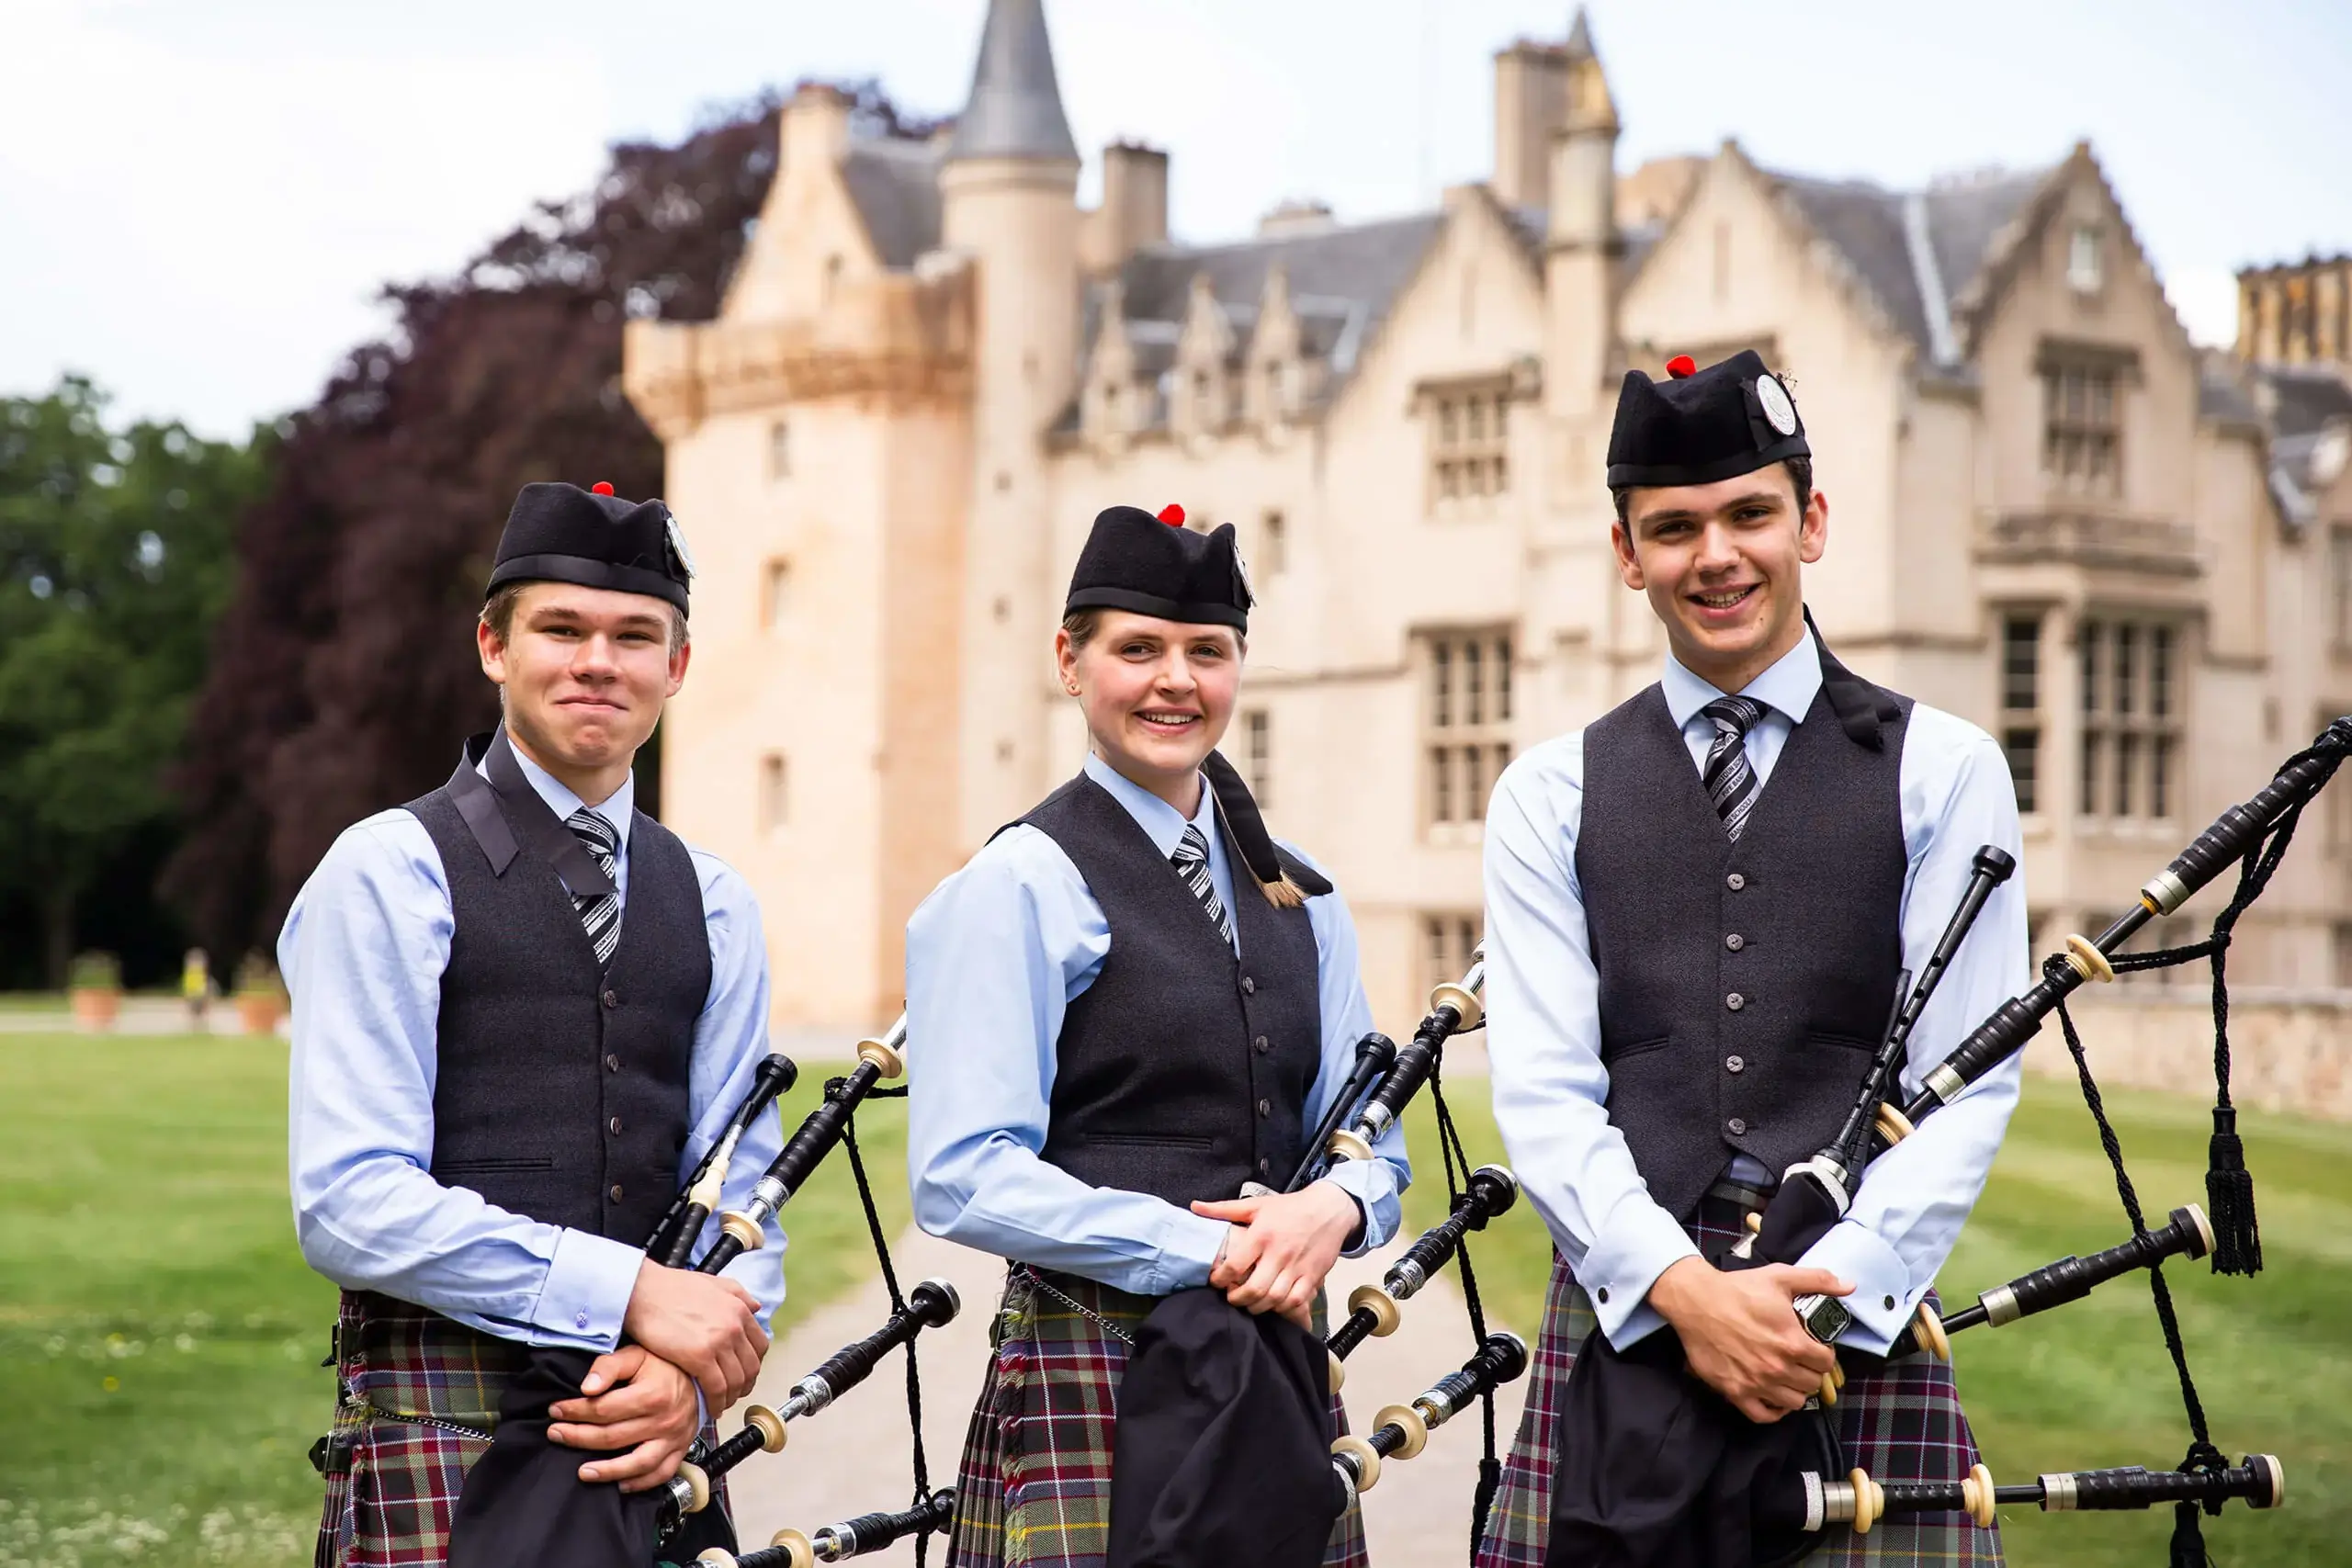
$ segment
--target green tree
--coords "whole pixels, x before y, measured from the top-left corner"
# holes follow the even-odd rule
[[[191,697],[202,682],[211,626],[231,591],[236,518],[262,487],[262,445],[202,441],[176,423],[107,426],[105,396],[86,379],[68,376],[42,398],[0,399],[0,883],[37,911],[43,972],[51,986],[61,983],[74,946],[77,908],[102,869],[131,837],[173,818],[163,776],[181,751]]]

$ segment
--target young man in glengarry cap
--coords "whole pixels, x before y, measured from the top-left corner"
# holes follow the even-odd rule
[[[564,1529],[602,1518],[611,1540],[639,1533],[650,1562],[652,1490],[672,1477],[701,1423],[751,1389],[782,1289],[780,1233],[716,1278],[653,1265],[642,1248],[679,1188],[751,1085],[766,1052],[767,976],[758,909],[742,878],[635,808],[631,762],[686,673],[689,557],[666,506],[558,482],[523,488],[500,541],[476,635],[483,672],[502,689],[502,726],[471,740],[447,784],[344,831],[295,900],[278,947],[293,1001],[290,1165],[299,1237],[310,1264],[345,1288],[335,1338],[339,1407],[318,1456],[328,1481],[318,1563],[440,1565],[450,1558],[452,1521],[509,1398],[529,1379],[570,1380],[582,1395],[555,1404],[544,1438],[581,1453],[555,1457],[552,1517],[523,1523],[534,1545],[559,1551]],[[725,1201],[739,1206],[781,1140],[772,1115],[742,1137]]]
[[[1625,587],[1645,594],[1669,644],[1660,681],[1587,728],[1533,747],[1498,781],[1486,833],[1487,1010],[1497,1117],[1513,1168],[1555,1240],[1555,1273],[1521,1429],[1477,1557],[1482,1568],[1599,1562],[1713,1562],[1735,1519],[1702,1506],[1641,1520],[1639,1543],[1596,1521],[1606,1459],[1639,1451],[1662,1470],[1677,1401],[1697,1396],[1724,1433],[1789,1420],[1818,1389],[1838,1351],[1883,1354],[1926,1293],[1978,1193],[2018,1095],[2014,1060],[1871,1166],[1843,1220],[1797,1264],[1728,1270],[1714,1264],[1789,1168],[1830,1143],[1849,1112],[1906,969],[1918,973],[1950,918],[1982,844],[2019,852],[2015,795],[2001,750],[1981,729],[1855,677],[1820,644],[1804,610],[1801,575],[1827,547],[1827,501],[1813,485],[1812,451],[1788,387],[1747,351],[1702,370],[1678,355],[1666,380],[1627,373],[1609,450],[1615,557]],[[1958,1479],[1976,1459],[1948,1367],[1921,1354],[1854,1375],[1830,1416],[1849,1464],[1887,1480]],[[1995,892],[1909,1042],[1905,1089],[2028,977],[2024,893],[2015,878]],[[1866,1538],[1834,1529],[1812,1562],[1997,1562],[1998,1537],[1956,1513],[1891,1518]],[[1615,1408],[1605,1431],[1568,1431],[1573,1370],[1604,1338],[1617,1359],[1663,1357],[1664,1411]]]

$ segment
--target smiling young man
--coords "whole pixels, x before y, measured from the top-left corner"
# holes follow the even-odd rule
[[[1999,1070],[1871,1167],[1844,1220],[1798,1264],[1725,1271],[1713,1264],[1789,1167],[1830,1142],[1849,1111],[1906,972],[1918,973],[1954,908],[1980,845],[2019,851],[2015,795],[2001,751],[1973,725],[1860,681],[1822,647],[1804,610],[1802,571],[1828,547],[1828,501],[1812,483],[1812,453],[1788,388],[1750,351],[1702,370],[1678,357],[1666,382],[1628,372],[1609,450],[1617,567],[1664,624],[1668,649],[1661,680],[1593,724],[1530,750],[1498,781],[1486,831],[1487,1011],[1497,1117],[1515,1170],[1555,1240],[1555,1275],[1521,1427],[1477,1560],[1486,1568],[1594,1560],[1588,1533],[1571,1554],[1553,1529],[1564,1393],[1579,1351],[1597,1332],[1619,1353],[1670,1329],[1692,1375],[1748,1422],[1778,1422],[1804,1406],[1841,1347],[1881,1355],[1926,1294],[1976,1196],[2017,1099],[2017,1064]],[[1918,1356],[1851,1379],[1835,1412],[1848,1462],[1887,1480],[1957,1479],[1976,1457],[1947,1366]],[[2015,879],[1995,892],[1910,1040],[1905,1090],[2027,978],[2024,892]],[[1828,1542],[1812,1561],[1985,1563],[1998,1561],[1997,1537],[1957,1515],[1918,1515]],[[1796,1302],[1826,1295],[1849,1313],[1799,1316]],[[1657,1525],[1684,1540],[1710,1524],[1687,1518]]]
[[[290,1167],[298,1234],[307,1260],[345,1290],[335,1338],[339,1401],[332,1434],[314,1453],[329,1480],[317,1560],[322,1565],[442,1564],[467,1481],[525,1376],[576,1379],[582,1396],[554,1405],[548,1438],[580,1450],[581,1497],[560,1499],[565,1518],[604,1510],[649,1533],[650,1491],[673,1475],[702,1420],[748,1392],[768,1343],[764,1325],[782,1293],[780,1234],[716,1279],[652,1264],[642,1248],[681,1183],[741,1100],[766,1054],[767,973],[758,910],[743,880],[634,808],[632,761],[686,674],[689,563],[666,507],[558,483],[535,483],[520,492],[498,547],[476,636],[483,672],[501,689],[502,727],[472,740],[447,785],[341,834],[295,900],[278,947],[292,998]],[[728,1198],[739,1203],[781,1139],[767,1117],[741,1139]]]
[[[1008,1258],[1012,1266],[996,1349],[961,1468],[953,1560],[962,1568],[1019,1563],[1097,1568],[1147,1513],[1114,1517],[1114,1489],[1140,1476],[1125,1446],[1143,1426],[1130,1408],[1111,1418],[1135,1345],[1152,1346],[1163,1305],[1201,1286],[1221,1291],[1232,1305],[1304,1324],[1334,1260],[1391,1235],[1407,1171],[1396,1128],[1374,1152],[1295,1194],[1241,1198],[1245,1184],[1281,1185],[1371,1023],[1346,905],[1302,855],[1271,840],[1238,773],[1213,751],[1235,710],[1250,598],[1229,525],[1207,535],[1121,506],[1100,514],[1077,564],[1054,650],[1064,689],[1083,709],[1091,744],[1081,773],[992,840],[926,899],[909,923],[910,1162],[916,1218],[930,1232]],[[1296,1421],[1309,1481],[1251,1519],[1256,1562],[1361,1562],[1363,1542],[1355,1510],[1302,1524],[1329,1491],[1328,1388]],[[1230,1461],[1222,1494],[1244,1499],[1276,1469]],[[1311,1354],[1314,1378],[1328,1376],[1320,1344],[1283,1325]]]

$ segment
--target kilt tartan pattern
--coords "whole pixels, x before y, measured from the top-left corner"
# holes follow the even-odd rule
[[[1531,1367],[1522,1418],[1475,1560],[1475,1568],[1543,1568],[1548,1540],[1559,1414],[1577,1350],[1598,1324],[1591,1303],[1555,1252],[1543,1328]],[[1959,1479],[1979,1458],[1948,1365],[1922,1353],[1889,1363],[1878,1372],[1854,1378],[1839,1392],[1839,1438],[1849,1463],[1881,1480]],[[1998,1533],[1979,1528],[1963,1513],[1914,1515],[1883,1520],[1863,1538],[1834,1526],[1823,1546],[1804,1559],[1805,1568],[1994,1568],[2002,1562]],[[1693,1230],[1702,1250],[1711,1256],[1743,1234],[1746,1214],[1762,1210],[1768,1193],[1741,1183],[1720,1179],[1702,1201]]]
[[[488,1448],[510,1373],[525,1348],[474,1330],[428,1309],[369,1292],[344,1292],[334,1340],[339,1399],[328,1439],[329,1465],[313,1568],[444,1568],[450,1522],[468,1471]],[[725,1506],[724,1478],[713,1485],[717,1503]],[[716,1441],[715,1427],[705,1424],[704,1441]]]
[[[995,1356],[973,1413],[959,1468],[949,1568],[1102,1568],[1107,1550],[1116,1393],[1130,1348],[1084,1314],[1091,1312],[1132,1337],[1156,1302],[1064,1274],[1044,1275],[1045,1291],[1025,1267],[1014,1267],[991,1332]],[[1333,1529],[1323,1568],[1369,1568],[1359,1506],[1352,1499]],[[1334,1436],[1347,1430],[1337,1393],[1331,1398]],[[1327,1331],[1319,1298],[1314,1317],[1318,1336]],[[1082,1305],[1080,1313],[1051,1292]]]

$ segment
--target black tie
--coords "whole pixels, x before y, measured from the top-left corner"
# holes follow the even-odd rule
[[[1715,725],[1717,732],[1702,769],[1702,783],[1734,842],[1740,837],[1754,804],[1758,784],[1743,745],[1747,732],[1763,716],[1764,705],[1753,699],[1734,696],[1711,701],[1700,711]]]
[[[573,895],[573,900],[600,966],[609,964],[620,936],[620,907],[617,891],[606,894]],[[605,818],[583,807],[568,817],[566,824],[618,889],[617,832]]]
[[[1170,858],[1172,867],[1215,922],[1223,940],[1230,947],[1233,938],[1229,919],[1215,889],[1209,866],[1206,840],[1196,826],[1187,823],[1179,845]]]

